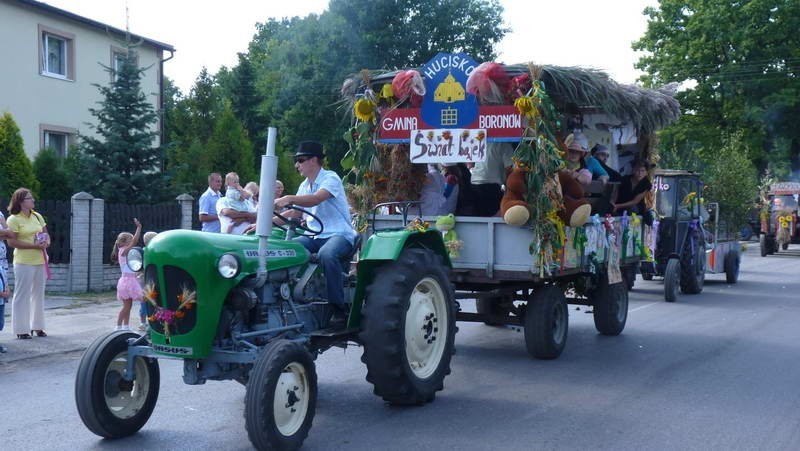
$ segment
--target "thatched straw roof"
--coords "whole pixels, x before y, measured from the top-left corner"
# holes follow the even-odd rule
[[[642,133],[651,133],[675,121],[680,115],[680,105],[674,97],[674,86],[668,86],[658,89],[647,89],[632,85],[619,84],[613,80],[604,72],[599,70],[579,67],[567,67],[544,65],[541,78],[549,95],[557,105],[573,104],[580,108],[598,109],[623,121],[630,122]],[[398,71],[394,71],[373,75],[370,82],[375,86],[390,82]],[[529,72],[528,64],[505,65],[506,70],[512,77]]]

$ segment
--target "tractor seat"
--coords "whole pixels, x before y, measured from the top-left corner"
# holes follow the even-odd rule
[[[353,246],[351,252],[341,258],[342,266],[345,268],[349,267],[354,258],[360,250],[362,243],[362,234],[357,234],[355,238]],[[310,262],[315,263],[319,263],[319,258],[317,253],[312,253],[310,257]]]

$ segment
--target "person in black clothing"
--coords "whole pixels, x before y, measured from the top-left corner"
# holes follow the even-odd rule
[[[614,211],[617,212],[628,211],[628,213],[636,213],[643,216],[647,211],[644,199],[646,193],[652,189],[652,184],[648,176],[648,166],[646,162],[639,160],[635,160],[632,165],[632,174],[622,177],[618,192],[617,200],[613,203]]]
[[[607,163],[610,153],[607,147],[600,144],[596,144],[591,150],[591,155],[600,163],[601,167],[605,170],[609,177],[609,182],[621,182],[622,178],[621,174],[617,171],[608,166]]]

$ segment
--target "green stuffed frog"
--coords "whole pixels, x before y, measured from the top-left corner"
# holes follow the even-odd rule
[[[442,233],[444,244],[447,249],[450,259],[459,257],[459,252],[464,242],[458,239],[455,229],[455,216],[452,214],[448,214],[437,218],[435,225],[436,229]]]

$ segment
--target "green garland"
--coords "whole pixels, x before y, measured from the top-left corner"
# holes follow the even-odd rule
[[[556,213],[563,208],[563,200],[557,180],[557,174],[564,164],[564,160],[552,127],[560,128],[559,115],[548,95],[541,79],[541,67],[530,65],[532,86],[528,94],[516,100],[515,105],[528,120],[523,136],[514,153],[515,165],[526,172],[527,191],[526,200],[531,211],[531,228],[534,232],[534,237],[529,247],[529,251],[539,262],[540,275],[551,274],[558,264],[557,254],[564,247],[564,225]]]

